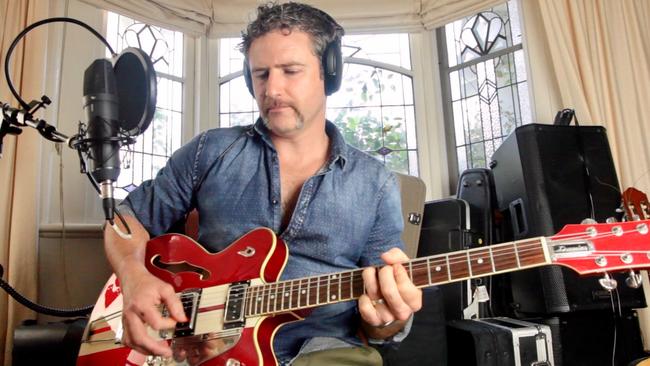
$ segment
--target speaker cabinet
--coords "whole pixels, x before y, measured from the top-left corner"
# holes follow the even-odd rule
[[[566,224],[579,223],[586,218],[593,218],[599,222],[605,222],[607,218],[616,217],[621,200],[621,193],[605,129],[599,126],[563,126],[533,124],[518,127],[494,153],[491,163],[498,207],[505,217],[504,240],[515,240],[537,236],[552,236]],[[611,294],[600,287],[596,277],[581,277],[570,270],[556,265],[504,275],[509,295],[501,297],[512,303],[505,305],[523,313],[556,313],[611,308]],[[644,307],[645,303],[642,289],[631,289],[625,286],[625,274],[614,275],[619,284],[618,293],[623,307]]]

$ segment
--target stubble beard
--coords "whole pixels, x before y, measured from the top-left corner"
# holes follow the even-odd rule
[[[270,131],[281,134],[291,132],[302,130],[304,126],[304,116],[300,113],[292,106],[291,107],[295,114],[295,123],[291,126],[284,126],[284,124],[273,124],[269,119],[268,115],[263,115],[262,118],[264,124]]]

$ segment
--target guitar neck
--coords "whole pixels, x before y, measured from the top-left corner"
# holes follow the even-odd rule
[[[546,238],[539,237],[524,240],[415,259],[403,264],[413,283],[420,288],[449,283],[496,274],[552,264],[546,248]],[[358,299],[365,292],[361,274],[364,268],[348,271],[283,281],[249,287],[246,292],[246,316],[268,315]]]

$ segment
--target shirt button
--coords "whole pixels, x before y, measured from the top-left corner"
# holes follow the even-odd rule
[[[277,205],[278,204],[278,200],[276,199],[274,199],[271,201],[273,205]]]

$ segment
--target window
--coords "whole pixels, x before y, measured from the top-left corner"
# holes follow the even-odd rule
[[[164,165],[173,152],[181,146],[183,111],[184,113],[183,96],[185,82],[183,69],[184,37],[182,33],[144,24],[124,16],[109,12],[107,19],[107,40],[117,53],[128,47],[139,47],[149,54],[154,64],[158,79],[156,112],[151,124],[144,133],[137,137],[136,143],[131,147],[121,149],[122,169],[116,185],[115,198],[122,198],[145,180],[153,178]]]
[[[419,173],[415,124],[415,113],[409,41],[408,34],[377,34],[375,35],[353,35],[343,37],[343,54],[345,61],[342,86],[340,90],[329,97],[327,105],[327,118],[337,125],[348,143],[372,155],[386,164],[390,169],[415,176]],[[220,40],[220,119],[222,127],[253,123],[258,114],[257,106],[247,89],[242,75],[243,55],[236,49],[241,39],[233,38]]]
[[[522,38],[517,2],[512,0],[483,12],[448,24],[437,31],[441,65],[446,126],[449,132],[448,137],[451,177],[457,177],[459,173],[468,168],[486,167],[493,153],[507,135],[520,125],[530,123],[531,119],[525,60],[521,42]]]

